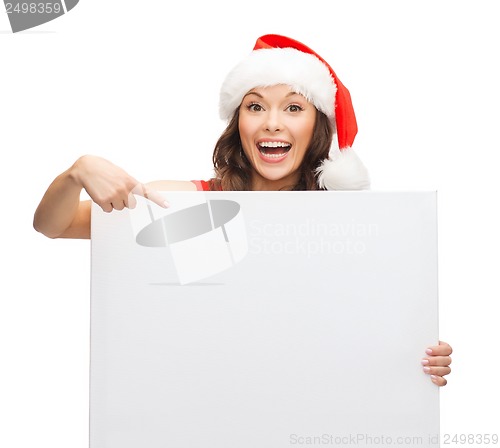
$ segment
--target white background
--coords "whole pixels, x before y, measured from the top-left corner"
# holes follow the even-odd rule
[[[158,179],[204,179],[211,176],[211,152],[224,124],[217,116],[218,89],[227,71],[250,51],[257,37],[267,33],[285,34],[301,41],[325,57],[351,92],[360,128],[354,147],[371,172],[373,190],[439,190],[440,336],[454,346],[453,371],[441,393],[442,434],[500,434],[497,343],[500,339],[496,302],[500,299],[498,279],[499,225],[497,191],[499,136],[500,67],[497,54],[500,37],[495,1],[317,1],[194,1],[175,4],[158,0],[146,2],[82,0],[69,14],[32,30],[12,35],[6,14],[0,12],[0,154],[2,262],[0,289],[0,447],[82,448],[88,446],[88,395],[90,246],[88,241],[50,240],[32,230],[32,215],[47,185],[81,155],[89,152],[108,158],[142,181]]]

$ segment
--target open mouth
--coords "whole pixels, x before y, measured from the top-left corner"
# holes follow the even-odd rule
[[[287,155],[290,150],[292,146],[291,144],[284,142],[263,141],[258,143],[257,147],[261,154],[267,158],[274,159],[278,159],[282,158]]]

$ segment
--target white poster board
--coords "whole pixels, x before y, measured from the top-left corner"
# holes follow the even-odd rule
[[[164,192],[172,207],[166,210],[139,198],[137,209],[106,214],[95,204],[92,213],[91,357],[90,448],[277,448],[295,446],[439,446],[439,390],[423,372],[421,362],[427,347],[438,343],[437,250],[436,193],[430,192]]]

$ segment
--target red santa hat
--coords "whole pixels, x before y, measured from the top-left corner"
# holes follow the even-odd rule
[[[357,190],[368,189],[370,184],[368,173],[362,162],[351,148],[357,133],[357,123],[349,91],[341,82],[329,64],[320,56],[307,46],[293,39],[284,36],[269,34],[258,38],[252,52],[230,71],[223,83],[220,93],[219,113],[222,119],[230,120],[248,91],[255,87],[287,84],[296,92],[301,94],[317,108],[331,119],[337,130],[338,148],[331,148],[329,158],[323,161],[318,170],[318,185],[329,190]]]

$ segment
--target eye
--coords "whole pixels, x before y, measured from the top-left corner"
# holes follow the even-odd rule
[[[263,110],[263,108],[260,104],[256,103],[252,103],[247,106],[247,109],[253,112],[259,112]]]
[[[303,110],[303,109],[300,105],[296,104],[292,104],[287,107],[287,109],[288,111],[293,112],[299,112]]]

